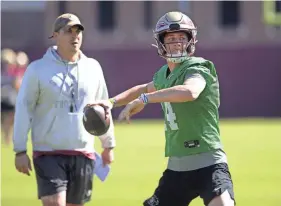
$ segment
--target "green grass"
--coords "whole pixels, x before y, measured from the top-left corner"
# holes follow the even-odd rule
[[[281,206],[280,186],[281,180],[281,120],[245,120],[225,120],[221,121],[221,129],[222,139],[228,158],[233,179],[236,199],[238,206]],[[142,205],[142,201],[152,194],[165,167],[167,159],[163,158],[164,142],[162,122],[152,121],[133,121],[130,125],[120,124],[116,125],[117,147],[115,151],[115,161],[112,165],[112,170],[109,178],[104,184],[95,178],[93,196],[91,203],[86,205],[109,206],[135,206]],[[2,182],[2,206],[15,206],[19,205],[30,206],[41,205],[37,198],[37,193],[34,173],[29,177],[23,175],[16,172],[14,168],[14,156],[11,147],[2,146]],[[190,206],[196,206],[203,205],[201,199],[195,199]],[[99,139],[96,139],[96,148],[100,151]]]

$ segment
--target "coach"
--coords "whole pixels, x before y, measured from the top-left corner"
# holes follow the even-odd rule
[[[13,141],[15,154],[15,167],[20,172],[29,175],[31,168],[30,160],[27,154],[27,143],[29,130],[31,129],[34,168],[36,175],[38,190],[38,195],[42,202],[43,206],[81,206],[90,200],[92,191],[92,183],[94,164],[94,137],[87,133],[83,126],[82,120],[84,107],[87,103],[103,99],[108,99],[108,93],[102,69],[98,61],[94,59],[86,57],[80,50],[84,28],[77,16],[70,14],[63,14],[57,18],[54,24],[51,38],[55,40],[57,46],[50,47],[42,58],[32,62],[28,67],[23,79],[16,103],[14,134]],[[103,150],[102,157],[104,164],[110,164],[113,160],[113,149],[115,146],[114,127],[112,123],[106,135],[98,136],[102,143]]]

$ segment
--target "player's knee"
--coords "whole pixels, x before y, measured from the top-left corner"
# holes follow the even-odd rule
[[[209,206],[233,206],[235,205],[234,201],[231,197],[227,189],[226,191],[221,194],[221,195],[214,198],[212,200],[208,205]]]
[[[63,192],[53,195],[41,197],[41,200],[43,204],[43,206],[64,206],[66,205],[65,192]]]

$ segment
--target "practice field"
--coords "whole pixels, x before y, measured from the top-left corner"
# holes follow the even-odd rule
[[[237,206],[281,206],[281,200],[280,188],[281,180],[281,119],[277,120],[221,120],[221,127],[222,140],[227,154],[234,183]],[[163,171],[166,166],[167,159],[164,158],[164,136],[162,122],[158,121],[132,121],[131,125],[120,124],[116,125],[117,147],[115,151],[115,161],[112,165],[112,170],[110,175],[106,182],[102,183],[96,178],[94,183],[93,200],[89,206],[141,206],[143,200],[150,196],[153,192]],[[14,167],[14,156],[11,147],[2,146],[2,189],[2,206],[35,206],[41,204],[37,199],[35,179],[34,172],[30,177],[17,173]],[[202,200],[198,198],[191,203],[191,206],[198,206],[203,205]],[[96,139],[96,148],[100,147],[99,140]]]

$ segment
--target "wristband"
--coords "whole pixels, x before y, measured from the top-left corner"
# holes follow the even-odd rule
[[[116,104],[116,99],[114,98],[110,98],[109,100],[111,103],[114,108],[115,102]]]
[[[139,99],[145,104],[149,103],[148,102],[148,98],[146,94],[144,93],[140,95]]]

